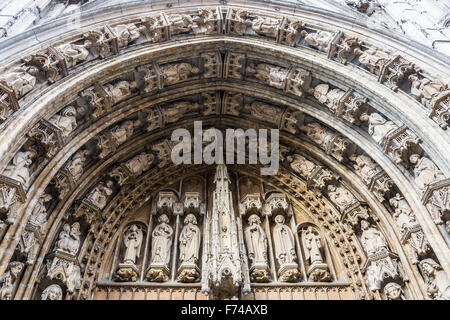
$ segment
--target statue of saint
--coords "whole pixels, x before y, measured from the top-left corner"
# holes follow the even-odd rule
[[[275,255],[278,262],[280,266],[284,264],[295,263],[295,259],[297,258],[295,247],[294,236],[290,228],[283,223],[285,223],[285,219],[283,215],[276,215],[275,220],[276,224],[274,228],[273,233],[275,251]]]
[[[124,236],[124,244],[126,249],[123,261],[124,264],[132,264],[134,265],[139,257],[143,238],[143,234],[142,230],[138,225],[134,224],[127,229]]]
[[[197,225],[197,220],[194,214],[188,214],[184,221],[184,226],[182,230],[179,238],[180,244],[180,254],[179,259],[181,263],[197,264],[199,256],[199,251],[201,239],[201,234],[200,229]]]
[[[152,233],[151,259],[151,264],[161,265],[168,266],[170,259],[170,252],[171,248],[173,231],[172,227],[168,224],[170,220],[164,213],[158,219],[158,225],[154,229]]]
[[[362,245],[368,256],[375,254],[381,251],[388,250],[388,245],[385,238],[381,232],[372,226],[371,226],[369,222],[365,220],[361,220],[361,227],[362,231],[361,240]]]
[[[244,231],[247,248],[248,256],[252,264],[267,264],[267,237],[265,232],[261,226],[261,222],[259,217],[255,213],[248,218],[248,225]]]
[[[311,265],[318,263],[323,263],[323,259],[321,251],[322,247],[320,235],[317,229],[311,226],[309,226],[302,234],[302,243],[305,251],[306,259],[309,260]]]

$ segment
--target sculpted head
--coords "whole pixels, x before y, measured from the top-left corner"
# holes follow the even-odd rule
[[[420,155],[418,154],[412,154],[409,159],[410,163],[413,164],[417,164],[420,158]]]
[[[160,223],[164,223],[168,224],[170,221],[167,215],[166,214],[162,214],[158,219],[159,224]]]
[[[77,222],[76,222],[72,225],[71,229],[72,233],[74,231],[79,231],[80,229],[80,224]]]
[[[284,224],[285,222],[285,217],[282,215],[277,215],[275,218],[275,222],[278,224]]]
[[[44,290],[41,296],[41,299],[44,300],[62,300],[62,289],[56,284],[52,284]]]
[[[370,223],[366,220],[362,219],[364,220],[361,220],[360,225],[361,225],[361,229],[364,230],[368,229],[370,227]]]
[[[441,266],[432,259],[430,258],[428,258],[421,261],[420,261],[419,265],[423,272],[428,276],[433,276],[436,270],[437,271],[442,269]]]
[[[383,291],[388,300],[400,300],[401,298],[402,293],[402,289],[400,285],[394,282],[389,282],[385,287]]]
[[[197,224],[197,220],[194,214],[188,214],[185,219],[184,222],[185,224],[189,224],[190,223],[195,225]]]
[[[248,218],[248,221],[249,225],[259,224],[258,225],[261,223],[260,217],[255,214],[253,214]]]

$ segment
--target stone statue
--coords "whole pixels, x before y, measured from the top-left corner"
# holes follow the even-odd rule
[[[368,68],[373,73],[379,75],[383,65],[385,64],[390,57],[388,53],[376,48],[370,48],[364,51],[357,48],[353,51],[359,56],[359,62]]]
[[[310,261],[311,265],[319,263],[323,263],[323,257],[321,252],[322,246],[319,232],[314,227],[310,226],[302,233],[302,240],[303,246],[305,250],[305,258]]]
[[[167,85],[172,85],[184,81],[188,80],[191,75],[198,74],[200,72],[199,68],[188,63],[172,63],[174,64],[169,64],[161,66],[160,69],[164,77],[164,83]]]
[[[390,133],[399,128],[394,122],[385,119],[379,114],[375,112],[369,115],[365,114],[361,115],[360,119],[364,121],[368,120],[369,125],[368,128],[368,132],[377,143],[381,144],[384,138]]]
[[[284,89],[285,81],[288,73],[288,69],[273,65],[264,63],[260,63],[255,66],[254,62],[249,65],[246,69],[246,71],[249,75],[253,75],[257,79],[273,87],[280,89]]]
[[[388,245],[385,238],[381,232],[372,226],[371,226],[369,222],[365,220],[361,220],[361,231],[362,229],[361,240],[362,246],[369,257],[377,253],[384,251],[388,251]]]
[[[259,101],[255,101],[250,104],[246,104],[244,108],[250,112],[252,116],[260,120],[269,122],[278,123],[280,119],[281,115],[280,109],[274,106]]]
[[[170,255],[172,240],[173,231],[172,227],[168,224],[170,220],[164,213],[158,219],[158,225],[154,229],[152,233],[151,259],[151,264],[162,265],[168,267],[170,259]]]
[[[15,262],[10,262],[7,269],[0,278],[0,300],[12,300],[13,291],[19,276],[22,271],[25,265],[21,262],[13,261]]]
[[[450,280],[445,272],[440,265],[430,258],[428,258],[421,261],[419,265],[423,273],[427,278],[427,294],[436,300],[450,300]]]
[[[294,237],[292,232],[290,228],[283,223],[285,223],[285,219],[283,215],[279,215],[275,217],[276,224],[274,228],[273,233],[275,251],[275,255],[279,265],[281,265],[295,262],[297,255],[296,256]]]
[[[125,165],[130,171],[132,173],[136,176],[138,176],[149,169],[152,164],[154,160],[154,155],[150,153],[147,153],[143,152],[129,160],[125,163]]]
[[[56,48],[64,57],[68,68],[74,67],[78,63],[82,61],[86,60],[89,55],[89,51],[88,49],[92,47],[92,41],[86,40],[82,45],[78,45],[73,43],[64,44],[59,46]]]
[[[404,295],[402,287],[398,284],[394,282],[390,282],[384,287],[383,292],[385,296],[388,300],[406,300]]]
[[[396,223],[403,234],[407,229],[411,229],[417,225],[416,219],[414,213],[409,205],[405,199],[398,194],[396,194],[396,197],[390,199],[389,202],[392,207],[395,211],[393,215]]]
[[[260,16],[260,15],[253,14],[247,11],[241,10],[236,13],[236,17],[239,22],[236,24],[240,27],[235,28],[237,33],[243,35],[247,26],[251,27],[254,32],[258,34],[265,35],[276,38],[278,33],[278,28],[280,25],[280,20],[276,18]]]
[[[125,81],[119,81],[118,83],[114,84],[106,84],[103,86],[106,92],[110,95],[112,99],[112,103],[115,104],[121,101],[126,98],[132,94],[132,89],[136,89],[136,82],[132,81],[133,82]]]
[[[28,222],[31,225],[39,229],[39,232],[43,235],[46,233],[47,229],[47,215],[46,208],[44,204],[46,202],[50,201],[52,198],[52,196],[44,193],[39,198],[36,204],[33,208],[30,218]]]
[[[252,265],[267,265],[267,237],[265,232],[261,226],[261,220],[255,213],[249,217],[248,222],[249,225],[246,227],[244,233],[247,247],[247,251],[249,259]]]
[[[7,176],[18,181],[22,184],[24,189],[27,191],[30,177],[29,167],[32,163],[32,159],[36,158],[36,153],[33,151],[25,151],[23,152],[17,152],[12,161],[12,163],[7,166],[3,173],[3,175]]]
[[[313,162],[308,160],[304,157],[298,154],[294,154],[293,156],[288,156],[286,160],[290,162],[290,167],[296,172],[302,176],[302,177],[307,178],[318,166],[314,163]]]
[[[344,186],[341,186],[337,187],[333,185],[329,185],[328,188],[328,194],[330,199],[338,208],[338,209],[342,211],[349,207],[349,206],[354,203],[358,201],[357,200],[354,195],[347,190]]]
[[[377,174],[382,171],[382,170],[381,166],[380,166],[369,157],[365,155],[359,155],[354,157],[350,157],[351,160],[355,162],[354,167],[357,173],[363,180],[366,184],[370,184],[372,178]]]
[[[328,129],[318,123],[314,122],[313,123],[309,123],[300,127],[300,130],[304,131],[311,140],[315,143],[321,147],[325,149],[331,137],[334,133]]]
[[[30,91],[33,90],[36,84],[36,77],[39,71],[35,66],[29,66],[21,65],[8,72],[0,77],[0,81],[4,81],[10,87],[14,90],[15,94],[18,99]]]
[[[90,151],[88,150],[78,150],[72,157],[72,158],[66,167],[69,172],[71,175],[74,181],[77,181],[82,175],[84,171],[84,167],[86,163],[87,157],[90,153]]]
[[[91,192],[87,195],[87,200],[100,209],[102,209],[106,206],[108,197],[112,194],[113,190],[112,189],[113,182],[111,181],[107,181],[106,184],[103,182],[98,183]]]
[[[124,237],[124,244],[126,249],[123,261],[123,264],[135,264],[137,259],[138,259],[140,254],[143,237],[143,233],[141,228],[137,225],[131,225],[126,231]]]
[[[329,44],[333,38],[333,33],[321,30],[319,30],[313,33],[309,33],[304,30],[300,33],[304,38],[306,43],[312,46],[317,47],[319,50],[327,52]]]
[[[53,284],[49,286],[42,292],[41,296],[41,300],[62,300],[62,294],[63,296],[62,290],[60,286],[56,284]]]
[[[414,179],[415,183],[421,191],[424,191],[427,186],[437,181],[445,179],[445,177],[441,171],[438,168],[429,158],[425,157],[421,157],[417,154],[410,155],[410,161],[414,166],[414,174],[415,178]]]
[[[77,114],[75,107],[69,106],[67,107],[66,107],[62,110],[61,114],[56,114],[49,119],[50,124],[51,123],[59,129],[61,130],[61,133],[63,137],[67,137],[77,126],[76,116]]]
[[[114,32],[118,39],[118,43],[119,47],[122,47],[129,46],[127,45],[140,37],[140,31],[143,29],[138,28],[136,25],[132,24],[121,24],[119,25],[118,25],[113,28]]]
[[[434,100],[436,98],[442,93],[447,90],[449,90],[447,85],[437,78],[433,79],[423,78],[421,80],[417,74],[411,74],[408,78],[411,83],[411,94],[415,97],[421,101],[421,103],[428,107],[432,107],[431,104]]]
[[[185,113],[195,110],[199,109],[199,107],[200,107],[198,103],[194,103],[187,101],[181,101],[165,108],[163,112],[167,123],[170,123],[175,122],[181,119]]]
[[[201,237],[201,233],[197,223],[196,217],[192,214],[188,214],[185,219],[184,222],[185,225],[182,230],[179,238],[180,244],[180,254],[179,259],[181,263],[188,263],[196,265],[198,261],[199,256],[199,252]]]
[[[132,135],[134,133],[134,129],[140,125],[140,121],[139,120],[135,121],[127,120],[111,129],[111,134],[113,138],[115,141],[116,145],[120,145],[127,141]]]
[[[56,243],[56,249],[59,250],[64,251],[70,254],[75,255],[77,254],[79,249],[81,232],[80,231],[80,226],[78,222],[74,222],[71,227],[66,223],[63,228],[59,235],[58,241]]]
[[[170,26],[173,33],[187,33],[191,31],[195,26],[196,25],[193,18],[188,14],[172,14],[168,16],[168,18],[170,22]]]

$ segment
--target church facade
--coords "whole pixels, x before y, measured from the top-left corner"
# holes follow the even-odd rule
[[[383,1],[228,1],[90,1],[34,1],[30,7],[20,8],[11,0],[0,6],[0,15],[15,11],[14,18],[0,22],[0,218],[0,300],[208,300],[219,299],[266,300],[450,300],[450,88],[450,8],[438,1],[397,1],[397,7]],[[277,130],[277,145],[273,139],[267,144],[278,151],[277,171],[273,174],[261,174],[264,163],[253,163],[239,152],[224,152],[227,159],[245,158],[245,162],[175,163],[173,132],[180,128],[190,133],[195,147],[195,126],[197,122],[226,136],[226,131]],[[420,11],[424,18],[414,25],[394,15],[397,9],[406,10],[413,20]],[[252,141],[244,137],[241,144],[249,151]]]

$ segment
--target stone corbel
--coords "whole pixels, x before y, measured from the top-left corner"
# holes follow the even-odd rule
[[[13,89],[9,87],[6,83],[0,81],[0,123],[4,122],[10,115],[19,109],[19,104]]]
[[[135,182],[135,178],[132,172],[128,169],[124,163],[122,163],[116,167],[110,172],[107,174],[117,182],[119,186],[129,185],[134,183]]]

